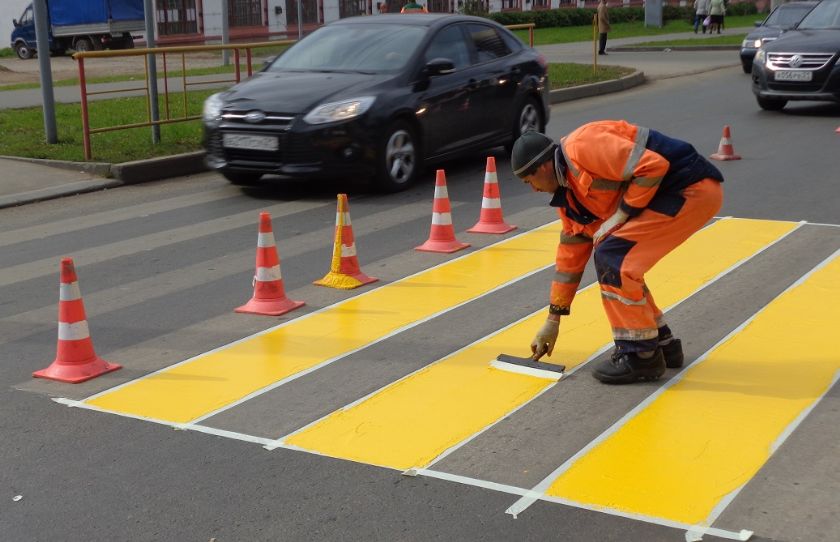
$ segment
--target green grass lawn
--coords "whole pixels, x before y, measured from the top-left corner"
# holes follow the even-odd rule
[[[646,27],[643,22],[628,22],[612,24],[608,37],[612,39],[643,36],[648,36],[693,31],[693,24],[686,20],[671,20],[665,22],[662,28]],[[592,26],[577,26],[575,27],[556,27],[535,29],[534,34],[535,45],[542,45],[588,41],[593,40]],[[755,20],[761,20],[765,15],[727,16],[725,20],[726,27],[731,28],[753,27]],[[528,30],[518,30],[513,32],[524,42],[528,44]]]

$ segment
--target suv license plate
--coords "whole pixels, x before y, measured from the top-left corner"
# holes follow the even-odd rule
[[[780,81],[811,81],[813,73],[810,71],[775,71],[775,80]]]
[[[253,150],[274,151],[279,150],[278,137],[270,136],[237,134],[223,134],[223,146],[227,148],[232,148]]]

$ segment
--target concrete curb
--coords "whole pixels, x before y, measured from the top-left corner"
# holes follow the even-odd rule
[[[40,159],[14,156],[0,155],[0,158],[30,163],[79,172],[83,172],[102,177],[110,177],[111,163],[93,162],[81,162],[45,159]]]
[[[53,199],[122,186],[124,183],[118,180],[108,179],[104,178],[100,180],[92,180],[80,181],[42,189],[35,190],[4,196],[0,196],[0,209]]]
[[[719,45],[697,46],[629,46],[617,46],[613,48],[608,48],[607,51],[624,52],[652,52],[675,51],[724,51],[728,50],[739,51],[742,47],[739,45]]]
[[[126,184],[133,184],[202,172],[208,170],[204,164],[205,151],[195,151],[195,152],[110,165],[110,171],[112,176]]]
[[[614,80],[578,86],[564,89],[552,90],[550,93],[550,103],[555,104],[582,98],[596,96],[626,90],[642,84],[646,81],[644,73],[640,71],[637,71],[632,74]]]

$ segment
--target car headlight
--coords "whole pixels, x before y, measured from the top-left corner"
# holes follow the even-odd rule
[[[224,103],[219,92],[208,97],[204,102],[202,115],[204,122],[211,123],[218,121]]]
[[[763,42],[763,40],[761,39],[756,39],[755,41],[754,39],[753,47],[758,48],[760,48]]]
[[[305,116],[303,120],[310,124],[320,124],[351,119],[365,113],[375,101],[375,97],[364,97],[354,98],[337,102],[324,103],[316,107]]]
[[[759,49],[756,54],[754,58],[754,64],[764,65],[766,57],[766,53],[764,49]]]

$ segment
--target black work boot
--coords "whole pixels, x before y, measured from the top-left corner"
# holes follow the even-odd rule
[[[615,351],[609,360],[604,361],[597,365],[593,372],[593,376],[600,381],[609,384],[622,384],[633,383],[639,380],[656,380],[662,376],[666,370],[665,360],[661,349],[657,348],[653,355],[646,359],[639,357],[637,353]]]
[[[667,369],[668,368],[682,368],[684,361],[684,355],[683,353],[680,339],[673,339],[666,344],[660,343],[659,348],[662,352],[665,359]]]

